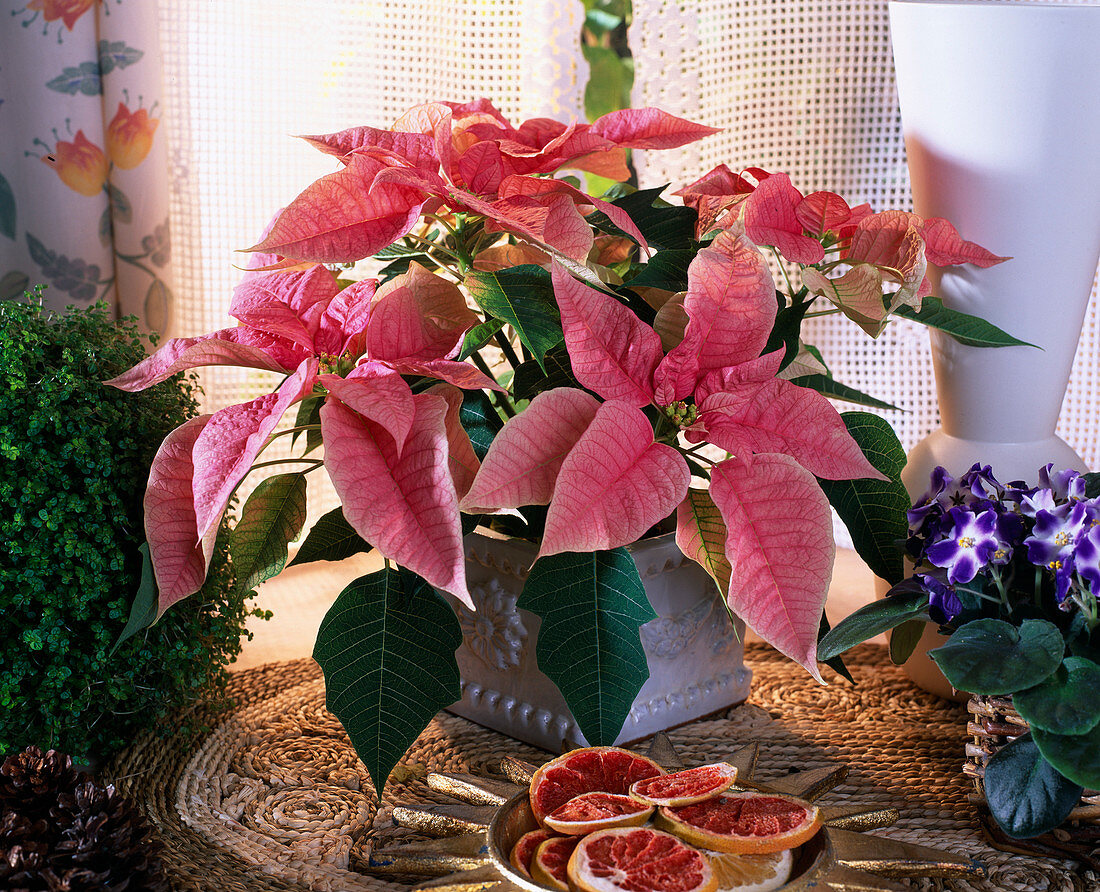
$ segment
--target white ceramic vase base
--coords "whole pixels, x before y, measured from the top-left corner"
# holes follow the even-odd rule
[[[535,651],[540,618],[515,606],[537,549],[532,543],[474,533],[466,538],[468,586],[476,613],[448,597],[459,616],[465,640],[456,653],[461,676],[462,699],[448,708],[450,712],[557,754],[564,741],[587,743],[556,686],[538,669]],[[743,664],[744,624],[733,627],[709,576],[680,552],[671,533],[630,547],[657,618],[641,627],[641,639],[651,674],[634,701],[616,744],[636,741],[741,703],[748,697],[752,672]]]

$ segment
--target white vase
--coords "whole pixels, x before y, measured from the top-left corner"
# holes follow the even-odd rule
[[[926,217],[945,217],[968,239],[1012,260],[986,270],[968,265],[930,272],[936,294],[951,308],[986,318],[1014,336],[1041,347],[973,348],[932,332],[932,346],[942,427],[912,449],[903,479],[914,498],[925,492],[930,471],[939,464],[956,476],[976,462],[991,465],[999,479],[1037,481],[1037,470],[1048,462],[1087,471],[1082,459],[1054,433],[1100,254],[1100,75],[1095,60],[1100,41],[1100,4],[1077,6],[1016,2],[924,0],[891,0],[889,10],[899,97],[916,213]]]
[[[698,565],[683,556],[670,533],[629,546],[657,619],[641,626],[640,634],[650,673],[633,704],[616,744],[635,741],[744,701],[748,695],[752,672],[743,665],[744,624],[739,622],[734,630],[713,581]],[[559,753],[563,740],[586,742],[557,688],[537,666],[535,648],[540,621],[537,616],[515,607],[537,550],[533,543],[476,532],[466,536],[467,580],[476,614],[448,596],[460,618],[464,640],[456,655],[461,676],[462,699],[448,710],[485,726]]]

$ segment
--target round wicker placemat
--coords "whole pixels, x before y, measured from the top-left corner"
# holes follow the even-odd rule
[[[446,800],[421,780],[428,770],[486,773],[506,752],[539,763],[547,754],[442,712],[416,742],[389,782],[381,805],[338,722],[325,710],[323,677],[310,659],[245,670],[232,678],[229,692],[237,706],[209,735],[197,740],[146,735],[108,768],[118,788],[145,808],[166,845],[165,864],[176,889],[234,892],[301,892],[305,889],[380,892],[402,892],[408,886],[359,873],[356,867],[374,842],[395,843],[411,833],[391,827],[392,805]],[[820,800],[826,804],[855,803],[898,807],[903,818],[878,834],[982,858],[991,870],[984,881],[909,880],[911,888],[1022,892],[1083,892],[1100,889],[1100,878],[1075,876],[1069,863],[1001,853],[981,841],[962,769],[966,708],[917,690],[880,647],[865,644],[846,657],[857,686],[836,677],[828,687],[818,686],[804,671],[764,645],[748,645],[745,659],[755,673],[750,701],[723,714],[669,732],[686,765],[721,759],[751,739],[761,743],[758,778],[840,763],[850,766],[847,780]]]

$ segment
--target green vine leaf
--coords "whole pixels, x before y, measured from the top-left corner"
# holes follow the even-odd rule
[[[117,67],[124,68],[137,62],[144,56],[144,52],[138,49],[129,46],[122,41],[114,41],[100,40],[97,47],[98,67],[103,74],[109,73]]]
[[[77,66],[65,67],[61,74],[48,81],[45,85],[49,90],[69,95],[75,95],[79,93],[86,96],[98,96],[102,91],[100,65],[93,61],[86,61]]]
[[[558,686],[587,741],[593,745],[610,745],[622,730],[633,701],[650,674],[639,634],[640,626],[657,617],[647,598],[636,564],[626,548],[582,554],[564,553],[541,558],[534,564],[517,605],[541,617],[536,653],[539,668]]]
[[[238,592],[248,592],[264,581],[278,574],[286,566],[288,555],[288,543],[296,539],[302,530],[306,516],[306,481],[304,473],[293,473],[274,476],[263,480],[247,499],[240,518],[230,535],[230,549],[238,576]]]
[[[455,652],[462,640],[458,619],[442,597],[423,580],[405,570],[384,569],[355,580],[338,597],[320,625],[313,655],[325,674],[327,707],[340,720],[371,777],[379,796],[398,761],[439,710],[457,701],[461,695]]]

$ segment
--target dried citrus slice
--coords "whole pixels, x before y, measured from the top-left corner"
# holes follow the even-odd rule
[[[658,826],[701,848],[745,854],[761,854],[798,846],[810,839],[820,828],[821,822],[817,808],[810,803],[790,796],[752,792],[725,793],[691,805],[659,808],[655,821]]]
[[[542,824],[546,816],[573,798],[584,793],[599,791],[626,795],[635,781],[665,774],[658,764],[645,757],[616,747],[588,747],[572,751],[551,761],[537,770],[532,778],[530,790],[530,804],[536,819]]]
[[[713,892],[717,886],[717,879],[707,857],[702,853],[673,836],[650,827],[603,829],[582,838],[570,858],[567,867],[570,884],[583,892],[701,892]]]
[[[737,778],[737,768],[725,762],[719,762],[635,782],[630,789],[630,795],[638,800],[660,806],[677,806],[691,804],[717,795],[730,787]]]
[[[576,796],[545,817],[545,825],[558,833],[573,835],[581,835],[605,828],[639,826],[645,823],[653,812],[654,806],[625,795],[597,791]]]
[[[530,870],[534,854],[540,844],[558,835],[552,831],[540,828],[524,834],[517,840],[510,853],[509,860],[512,866],[525,877],[531,878]]]
[[[568,890],[567,864],[571,855],[581,838],[577,836],[555,836],[538,845],[530,866],[531,876],[537,882],[558,890]]]
[[[718,892],[772,892],[785,884],[791,875],[793,862],[792,849],[784,849],[777,852],[762,854],[740,854],[707,852],[713,870],[718,880]]]

